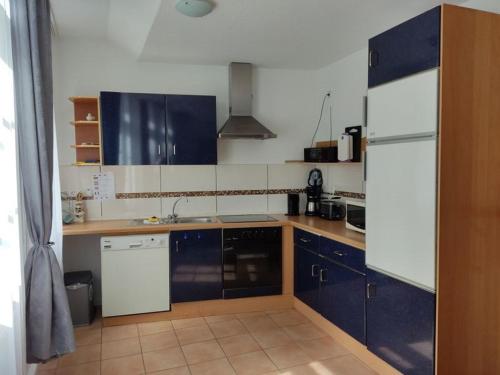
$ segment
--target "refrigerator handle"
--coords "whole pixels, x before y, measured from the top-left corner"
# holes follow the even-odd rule
[[[366,150],[364,154],[364,161],[363,168],[363,172],[364,178],[363,176],[365,183],[367,180],[367,158],[368,160],[367,155],[368,155],[367,150]]]

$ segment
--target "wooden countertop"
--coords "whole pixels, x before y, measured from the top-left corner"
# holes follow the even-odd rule
[[[362,250],[365,250],[365,236],[361,233],[347,229],[344,221],[330,221],[322,219],[318,217],[309,217],[302,215],[293,217],[272,214],[271,216],[277,219],[277,221],[271,222],[224,223],[220,222],[216,217],[214,223],[182,223],[151,225],[138,225],[131,222],[131,220],[107,220],[89,221],[81,224],[77,223],[63,226],[63,236],[88,235],[128,235],[152,233],[163,233],[172,231],[185,230],[228,228],[234,228],[269,227],[290,225],[352,246]]]

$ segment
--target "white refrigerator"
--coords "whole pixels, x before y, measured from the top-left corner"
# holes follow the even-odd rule
[[[436,229],[436,201],[437,179],[436,175],[437,153],[439,89],[439,69],[436,68],[368,90],[368,115],[367,134],[368,142],[366,162],[366,263],[369,268],[430,291],[435,291]]]

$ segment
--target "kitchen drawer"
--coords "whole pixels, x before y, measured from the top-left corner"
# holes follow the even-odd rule
[[[319,251],[320,236],[309,232],[298,229],[294,229],[294,241],[295,245],[299,246],[305,249],[317,252]]]
[[[320,254],[333,260],[337,262],[347,266],[360,272],[364,274],[366,272],[365,265],[365,252],[363,251],[347,245],[333,240],[321,237],[320,242]]]

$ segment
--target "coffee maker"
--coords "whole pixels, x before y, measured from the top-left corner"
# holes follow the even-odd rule
[[[322,192],[322,186],[323,182],[322,173],[319,169],[315,168],[310,171],[308,179],[308,185],[306,188],[307,202],[305,215],[310,216],[315,216],[319,215],[320,211],[320,203]]]

